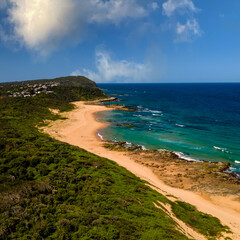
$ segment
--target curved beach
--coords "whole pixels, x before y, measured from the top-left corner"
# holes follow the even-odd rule
[[[82,148],[99,156],[107,158],[116,162],[137,176],[151,184],[156,190],[165,195],[172,195],[183,201],[184,201],[196,206],[199,210],[212,215],[220,219],[223,224],[229,226],[233,234],[232,239],[240,239],[240,212],[234,210],[233,208],[225,207],[218,203],[210,201],[193,192],[171,187],[162,182],[157,175],[155,175],[151,169],[134,161],[131,156],[124,152],[111,151],[103,147],[103,142],[97,135],[98,129],[106,127],[105,123],[98,122],[95,118],[94,114],[101,111],[109,111],[110,109],[104,106],[94,105],[85,105],[84,102],[75,102],[76,107],[73,111],[62,114],[68,119],[64,120],[58,120],[50,123],[48,127],[44,128],[44,131],[53,137],[64,142],[81,147]]]

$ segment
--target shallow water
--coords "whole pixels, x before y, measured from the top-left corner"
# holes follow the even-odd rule
[[[104,139],[108,140],[125,141],[155,149],[166,149],[172,151],[181,152],[186,159],[230,162],[234,168],[233,171],[240,172],[240,83],[215,83],[213,84],[97,84],[108,94],[123,99],[122,104],[130,105],[137,108],[138,112],[128,112],[114,111],[98,113],[97,117],[102,121],[110,122],[110,126],[100,131]],[[133,124],[135,127],[125,127],[124,124]],[[124,126],[116,126],[120,124]]]

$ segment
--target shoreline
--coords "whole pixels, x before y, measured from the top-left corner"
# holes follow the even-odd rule
[[[198,210],[212,215],[220,219],[223,224],[229,226],[234,234],[233,239],[240,239],[240,212],[225,206],[219,205],[219,202],[224,203],[227,199],[227,197],[218,197],[218,202],[211,201],[211,199],[207,196],[201,196],[197,193],[170,186],[164,183],[156,173],[154,173],[154,169],[145,165],[135,161],[134,156],[124,151],[111,151],[103,147],[103,142],[97,134],[99,129],[106,127],[109,124],[98,122],[95,118],[95,113],[105,111],[113,110],[104,106],[96,105],[85,105],[84,102],[75,102],[76,107],[73,111],[61,114],[69,119],[64,120],[58,120],[53,122],[44,128],[44,132],[59,140],[82,148],[99,156],[104,157],[116,162],[137,176],[146,181],[156,190],[165,195],[172,195],[183,201],[187,202],[197,207]]]

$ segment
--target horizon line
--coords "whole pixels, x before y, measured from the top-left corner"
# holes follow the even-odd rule
[[[96,82],[96,84],[221,84],[219,83],[223,84],[227,84],[238,83],[239,85],[240,81],[238,82],[124,82],[122,83],[118,82],[120,83],[112,82]]]

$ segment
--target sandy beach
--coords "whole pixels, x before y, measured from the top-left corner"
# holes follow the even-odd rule
[[[76,107],[73,111],[61,114],[68,119],[64,120],[58,120],[50,123],[48,127],[44,128],[44,131],[53,137],[64,142],[81,147],[82,148],[99,156],[107,158],[114,161],[142,179],[147,181],[156,190],[165,195],[172,195],[183,201],[187,202],[197,207],[198,210],[212,215],[220,219],[223,224],[229,226],[233,233],[232,239],[240,239],[240,212],[234,210],[235,208],[226,207],[222,205],[226,199],[218,198],[219,200],[211,201],[193,192],[171,187],[165,184],[152,170],[152,169],[138,163],[133,160],[130,155],[124,152],[111,151],[103,147],[103,142],[97,134],[98,129],[106,127],[106,124],[97,121],[94,114],[101,111],[109,111],[110,109],[103,106],[95,105],[85,105],[84,102],[75,102]]]

